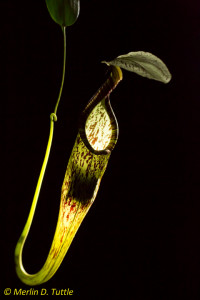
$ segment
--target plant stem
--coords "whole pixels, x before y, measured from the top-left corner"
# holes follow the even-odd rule
[[[33,200],[33,201],[30,213],[33,209],[32,208],[36,206],[36,204],[38,200],[39,195],[43,179],[48,161],[52,143],[53,138],[54,126],[54,122],[57,121],[57,115],[56,115],[58,107],[61,97],[64,83],[65,75],[66,54],[66,27],[63,27],[63,34],[64,46],[63,65],[63,71],[61,85],[58,98],[57,101],[54,111],[55,112],[50,115],[50,131],[49,138],[46,151],[45,156],[43,163],[38,181],[36,188],[35,193]],[[35,208],[34,208],[33,214],[34,215]]]
[[[61,97],[64,83],[65,75],[66,56],[66,27],[63,27],[63,34],[64,46],[63,65],[63,71],[61,84],[59,94],[56,105],[54,111],[55,112],[50,115],[50,131],[49,138],[46,151],[45,156],[43,163],[38,181],[35,192],[34,199],[36,198],[36,203],[37,203],[43,179],[48,161],[52,143],[53,138],[54,126],[54,122],[57,121],[57,115],[56,115],[58,107]]]
[[[56,115],[58,107],[61,97],[64,83],[65,75],[66,58],[66,27],[61,28],[63,29],[63,33],[64,45],[64,49],[63,64],[63,71],[61,85],[58,98],[57,101],[54,111],[55,115]]]
[[[16,246],[15,253],[16,270],[20,278],[20,274],[27,274],[23,267],[22,259],[22,255],[23,247],[29,232],[31,226],[35,211],[39,196],[42,184],[46,169],[48,161],[52,143],[53,138],[54,126],[54,122],[58,120],[56,115],[59,103],[61,98],[64,82],[65,75],[66,53],[66,29],[67,28],[63,27],[64,45],[64,51],[63,68],[63,72],[60,90],[54,112],[50,116],[50,130],[49,137],[46,150],[44,159],[38,180],[36,188],[31,207],[28,218],[22,233]]]

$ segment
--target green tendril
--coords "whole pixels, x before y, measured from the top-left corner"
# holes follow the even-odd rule
[[[64,45],[63,71],[61,84],[57,101],[54,111],[50,116],[50,130],[49,137],[46,150],[44,159],[38,180],[30,211],[24,228],[17,244],[15,250],[15,256],[16,270],[19,277],[20,277],[21,271],[22,270],[26,273],[23,267],[22,258],[22,254],[24,245],[30,229],[33,219],[36,207],[38,201],[41,188],[46,169],[49,158],[51,148],[52,144],[54,129],[54,122],[57,121],[57,115],[56,115],[58,107],[61,97],[63,89],[64,82],[65,76],[66,53],[66,27],[63,27]]]
[[[65,77],[66,61],[66,27],[62,27],[63,31],[64,48],[63,64],[63,71],[61,85],[58,98],[57,101],[54,111],[55,116],[56,115],[59,103],[60,103],[60,101],[63,89]]]

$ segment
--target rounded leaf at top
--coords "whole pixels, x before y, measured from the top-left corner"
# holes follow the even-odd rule
[[[80,0],[46,0],[46,4],[51,17],[55,22],[61,26],[68,26],[73,25],[76,21],[79,15],[80,9]]]
[[[156,80],[164,83],[168,83],[171,79],[171,75],[167,67],[162,60],[157,57],[154,55],[148,52],[139,51],[137,52],[131,52],[125,55],[122,55],[109,62],[103,62],[109,65],[112,65],[117,66],[126,70],[134,72],[141,76]]]

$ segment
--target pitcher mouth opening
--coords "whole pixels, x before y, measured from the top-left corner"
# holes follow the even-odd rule
[[[109,96],[98,103],[92,110],[86,119],[84,126],[84,130],[80,130],[81,137],[83,141],[89,150],[93,153],[98,155],[105,154],[109,154],[113,149],[117,141],[119,132],[118,125],[117,121],[111,106]]]

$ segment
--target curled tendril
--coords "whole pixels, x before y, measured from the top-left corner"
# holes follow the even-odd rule
[[[57,120],[57,115],[55,113],[51,113],[50,118],[50,120],[56,122]]]

